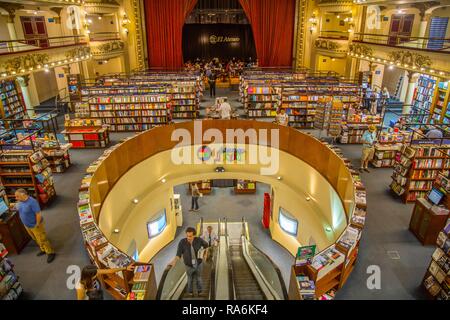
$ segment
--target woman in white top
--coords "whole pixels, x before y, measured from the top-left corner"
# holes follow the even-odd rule
[[[286,113],[284,108],[280,108],[277,113],[276,118],[276,123],[280,125],[287,126],[289,125],[289,117]]]
[[[224,101],[221,103],[217,109],[218,112],[220,112],[221,118],[222,119],[230,120],[231,118],[231,114],[232,110],[231,105],[227,102],[227,98],[224,98]]]

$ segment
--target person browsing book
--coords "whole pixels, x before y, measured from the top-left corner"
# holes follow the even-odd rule
[[[202,291],[202,283],[201,278],[202,274],[203,260],[206,253],[205,249],[209,247],[207,242],[201,238],[196,237],[196,229],[192,227],[188,227],[186,230],[186,238],[182,239],[178,244],[177,252],[175,257],[169,265],[173,267],[181,257],[182,258],[186,269],[187,281],[187,292],[191,297],[194,293],[193,287],[195,283],[197,289],[197,293],[200,295]]]
[[[44,221],[38,201],[29,195],[25,189],[18,189],[15,193],[15,197],[17,201],[15,207],[19,213],[20,218],[26,230],[34,241],[38,244],[40,250],[36,256],[41,256],[47,253],[47,263],[51,263],[55,258],[55,252],[47,237],[45,229]]]
[[[376,141],[376,126],[374,125],[370,125],[366,131],[364,133],[362,137],[363,147],[362,152],[361,165],[360,172],[364,171],[369,172],[368,165],[369,161],[373,158],[375,150],[374,145]]]
[[[100,275],[113,274],[123,271],[129,271],[134,272],[135,266],[133,263],[125,268],[105,269],[98,269],[95,265],[91,265],[85,266],[82,270],[80,280],[77,284],[76,291],[78,300],[103,300],[103,291],[101,287],[101,283],[98,278]]]

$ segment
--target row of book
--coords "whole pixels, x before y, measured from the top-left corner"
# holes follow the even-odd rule
[[[18,280],[18,278],[14,271],[14,266],[12,262],[7,257],[8,252],[4,244],[0,242],[0,300],[17,300],[23,291],[21,284]]]
[[[365,223],[367,211],[367,201],[365,188],[358,171],[354,170],[349,160],[345,159],[340,149],[327,143],[322,142],[328,147],[336,153],[346,164],[351,174],[355,197],[355,206],[350,217],[350,222],[336,242],[321,252],[314,255],[309,264],[304,265],[304,261],[296,260],[295,270],[300,298],[306,300],[314,299],[323,300],[330,300],[334,298],[338,289],[342,287],[353,268],[358,252],[359,243]]]
[[[78,211],[80,222],[80,226],[87,249],[92,262],[96,264],[99,268],[106,268],[110,269],[117,268],[124,268],[132,263],[133,259],[122,252],[108,241],[100,229],[91,209],[90,202],[90,189],[93,174],[106,158],[115,150],[120,146],[120,143],[108,149],[95,161],[90,164],[86,171],[86,173],[81,182],[80,190],[78,200]],[[131,279],[124,279],[124,281],[117,282],[117,278],[111,277],[109,288],[120,293],[123,299],[132,300],[143,300],[147,298],[149,288],[148,283],[153,271],[151,265],[145,265],[138,264],[135,269]],[[125,274],[118,274],[119,278],[123,278]],[[111,286],[111,282],[115,282],[115,285]]]

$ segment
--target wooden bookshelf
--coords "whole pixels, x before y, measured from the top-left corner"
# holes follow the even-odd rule
[[[22,151],[5,151],[0,154],[0,178],[2,183],[5,187],[7,197],[14,200],[14,192],[19,188],[24,188],[37,200],[42,208],[48,205],[56,196],[51,168],[41,149],[35,152],[31,150],[24,150]]]
[[[400,196],[405,203],[414,202],[419,198],[423,198],[431,189],[434,181],[437,177],[440,171],[450,169],[450,158],[440,151],[446,150],[447,154],[450,150],[449,146],[428,144],[424,145],[411,144],[411,146],[404,145],[401,150],[396,161],[392,178],[393,180],[390,186],[391,190],[397,195]]]
[[[200,181],[192,182],[196,184],[199,190],[203,195],[207,195],[211,194],[212,191],[211,180],[202,180],[204,181]],[[191,184],[189,184],[189,187],[188,194],[191,194]]]
[[[1,119],[6,120],[12,120],[23,119],[26,113],[26,109],[21,91],[17,83],[13,80],[4,80],[0,82],[0,113]],[[8,123],[4,125],[8,128]]]
[[[256,188],[256,181],[248,180],[238,180],[237,179],[235,189],[234,187],[235,194],[252,194],[256,193],[257,189]]]
[[[412,114],[418,114],[431,113],[436,87],[436,80],[429,76],[421,75],[418,80],[418,84],[414,92],[413,99]],[[422,123],[430,122],[430,117],[427,115],[420,115],[418,120]]]

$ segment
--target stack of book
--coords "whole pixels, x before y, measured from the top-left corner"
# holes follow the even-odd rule
[[[297,275],[298,288],[300,293],[301,299],[304,300],[315,300],[315,286],[314,281],[310,280],[311,279],[307,276],[303,275]]]

